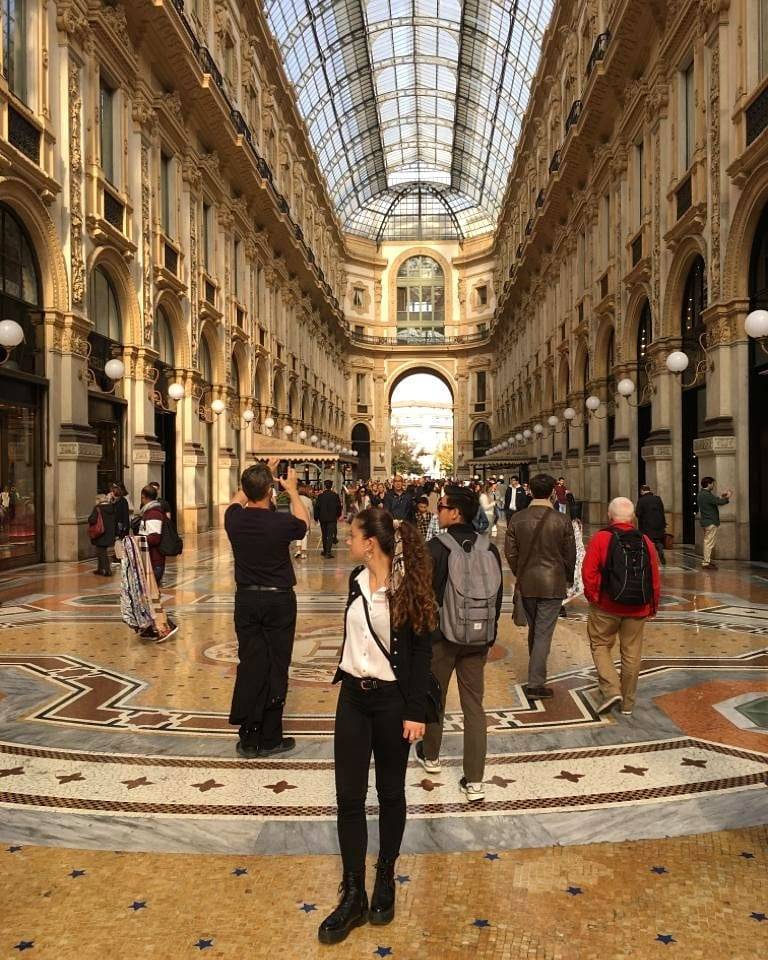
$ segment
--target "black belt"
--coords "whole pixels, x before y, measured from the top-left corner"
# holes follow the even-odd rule
[[[398,681],[386,681],[376,678],[366,677],[362,679],[343,672],[342,682],[353,687],[367,692],[373,690],[396,685]]]
[[[281,588],[272,586],[254,585],[238,585],[238,591],[243,590],[263,592],[289,593],[293,593],[293,588]]]

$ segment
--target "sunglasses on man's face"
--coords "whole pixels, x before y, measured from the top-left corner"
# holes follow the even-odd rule
[[[455,509],[444,503],[438,503],[437,508],[438,511]]]

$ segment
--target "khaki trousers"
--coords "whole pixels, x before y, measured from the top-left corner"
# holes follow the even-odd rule
[[[719,530],[719,526],[713,524],[703,528],[703,564],[710,564]]]
[[[484,684],[484,671],[489,647],[464,646],[442,639],[433,644],[431,670],[440,685],[444,707],[451,676],[455,672],[464,720],[463,771],[468,782],[479,783],[483,781],[487,744],[487,723],[483,706]],[[442,736],[442,723],[427,724],[423,745],[425,757],[429,759],[439,758]]]
[[[634,708],[642,655],[642,644],[645,619],[621,617],[607,613],[592,605],[589,609],[587,631],[594,663],[598,674],[600,694],[604,700],[618,695],[622,696],[622,709],[629,712]],[[612,651],[618,637],[621,665],[621,677],[614,666]]]

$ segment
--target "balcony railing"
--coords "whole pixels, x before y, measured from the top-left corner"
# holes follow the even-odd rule
[[[350,338],[352,342],[364,345],[385,346],[413,346],[439,348],[450,346],[468,345],[485,342],[489,337],[488,331],[448,337],[438,335],[426,337],[422,334],[416,334],[409,331],[401,331],[396,337],[379,336],[350,332]]]
[[[570,109],[565,125],[565,131],[567,134],[571,127],[577,123],[581,115],[583,104],[581,99],[575,100]]]
[[[589,76],[596,64],[604,59],[607,51],[611,36],[609,32],[605,32],[598,36],[593,47],[586,69],[586,75]]]

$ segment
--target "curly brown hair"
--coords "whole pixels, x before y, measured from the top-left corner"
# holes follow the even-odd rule
[[[397,628],[408,622],[416,634],[424,634],[435,630],[438,622],[438,612],[432,584],[432,559],[421,536],[415,526],[407,522],[403,522],[398,526],[402,540],[405,574],[399,587],[390,597],[390,614],[393,625]],[[372,507],[358,513],[354,521],[360,525],[366,538],[375,538],[385,555],[391,558],[395,555],[395,525],[391,514],[384,509]]]

